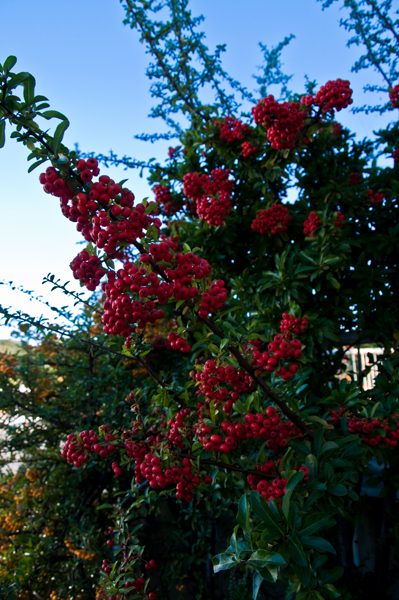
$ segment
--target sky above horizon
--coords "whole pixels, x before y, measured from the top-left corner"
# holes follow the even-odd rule
[[[19,60],[14,70],[31,72],[36,78],[36,93],[48,96],[52,109],[65,113],[71,124],[63,140],[70,148],[77,142],[82,150],[107,154],[111,149],[120,156],[129,156],[144,160],[154,157],[162,162],[170,142],[161,142],[155,145],[134,139],[135,133],[165,131],[164,125],[147,116],[153,105],[145,72],[149,61],[137,32],[122,24],[125,12],[118,0],[69,1],[67,5],[46,0],[2,0],[0,18],[3,24],[0,42],[0,63],[13,53]],[[366,83],[380,83],[378,76],[368,71],[353,75],[349,70],[361,53],[356,47],[346,48],[348,34],[339,24],[339,2],[323,12],[317,0],[250,0],[244,5],[242,0],[191,0],[190,5],[193,14],[206,16],[202,28],[206,34],[205,42],[212,52],[217,44],[227,43],[222,65],[229,74],[253,91],[257,86],[252,76],[263,59],[258,41],[273,47],[291,33],[297,36],[282,53],[283,71],[294,75],[289,88],[302,93],[306,75],[320,85],[333,78],[350,79],[356,106],[366,103],[362,89]],[[77,244],[82,239],[71,222],[62,217],[57,199],[43,193],[38,177],[40,169],[27,174],[26,148],[7,138],[5,147],[0,150],[0,167],[2,218],[0,222],[0,251],[2,257],[0,279],[34,291],[53,305],[60,306],[69,303],[60,292],[50,293],[51,286],[41,286],[42,278],[52,272],[63,282],[73,280],[68,264],[83,247]],[[383,127],[389,120],[386,116],[354,114],[347,110],[339,113],[337,119],[362,138]],[[44,314],[51,319],[53,313],[40,303],[29,300],[29,296],[0,285],[0,304],[38,316]],[[152,194],[145,177],[140,178],[139,170],[101,169],[117,180],[128,177],[128,185],[139,199]],[[10,338],[12,328],[0,326],[0,339]],[[387,101],[377,95],[373,102]],[[75,282],[71,287],[81,290]]]

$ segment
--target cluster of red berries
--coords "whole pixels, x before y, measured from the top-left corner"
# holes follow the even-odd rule
[[[169,147],[168,150],[168,157],[172,160],[175,154],[178,150],[178,148]]]
[[[114,452],[116,448],[109,442],[114,441],[114,436],[111,434],[105,434],[105,443],[99,443],[99,440],[93,429],[89,431],[85,430],[78,435],[74,434],[70,434],[67,436],[67,440],[62,450],[61,455],[71,464],[78,468],[86,461],[90,452],[98,453],[100,457],[105,458]]]
[[[77,229],[88,242],[92,242],[109,254],[114,254],[118,247],[135,241],[144,237],[149,225],[155,226],[159,230],[161,222],[158,218],[150,216],[151,206],[157,207],[156,202],[147,204],[147,215],[144,205],[138,204],[133,210],[134,196],[129,189],[121,187],[106,175],[99,177],[99,181],[91,184],[92,177],[99,174],[97,159],[91,158],[86,161],[82,159],[78,160],[76,167],[84,184],[91,186],[88,193],[81,192],[76,194],[68,188],[68,178],[53,167],[49,167],[39,178],[44,187],[44,191],[60,198],[62,214],[71,221],[77,223]]]
[[[236,422],[223,421],[221,426],[223,437],[218,433],[212,432],[212,428],[208,425],[203,425],[199,431],[199,440],[206,451],[228,453],[236,449],[239,442],[252,439],[257,439],[261,438],[266,440],[266,447],[271,451],[276,453],[288,446],[289,438],[301,436],[301,432],[293,423],[286,421],[282,421],[273,407],[266,408],[266,415],[260,413],[254,414],[250,413],[246,414],[244,423]]]
[[[155,303],[152,299],[144,301],[147,296],[158,291],[159,283],[157,275],[151,272],[147,273],[147,269],[143,267],[139,268],[134,265],[125,265],[125,269],[121,269],[115,274],[114,270],[108,273],[108,282],[102,285],[107,297],[103,305],[104,311],[101,319],[105,333],[121,336],[127,338],[136,330],[135,325],[142,329],[147,322],[154,323],[164,316],[164,311],[156,307]],[[139,287],[139,299],[135,300],[128,295],[133,285]],[[125,279],[132,282],[127,284]],[[158,300],[159,305],[163,303]]]
[[[372,191],[374,190],[370,189],[369,189],[366,194],[366,200],[371,201],[374,205],[378,205],[382,204],[385,198],[385,194],[383,193],[377,193]]]
[[[302,355],[302,343],[296,339],[291,340],[285,339],[280,335],[276,335],[273,342],[268,344],[268,352],[261,352],[257,349],[253,351],[253,366],[261,371],[263,368],[269,372],[274,372],[284,380],[290,380],[298,371],[301,365],[294,362],[288,365],[288,369],[280,364],[280,362],[288,362],[293,359],[299,359]]]
[[[212,478],[208,476],[202,479],[200,474],[193,473],[192,468],[192,462],[188,457],[182,459],[182,467],[163,465],[160,458],[150,453],[146,453],[143,461],[138,464],[136,459],[136,468],[141,477],[136,476],[137,483],[147,480],[151,488],[157,490],[161,490],[171,486],[176,487],[176,498],[183,500],[190,501],[194,498],[193,491],[202,483],[208,484],[212,482]]]
[[[286,492],[287,479],[279,477],[274,460],[267,460],[264,465],[257,465],[256,468],[261,473],[258,475],[251,474],[247,476],[247,481],[250,489],[256,491],[268,502],[272,499],[280,505]],[[309,480],[309,470],[306,466],[301,466],[296,469],[304,472],[303,483],[307,483]],[[268,475],[270,479],[274,476],[274,478],[271,482],[266,479],[264,475]],[[281,459],[276,462],[279,463]]]
[[[115,475],[115,476],[120,477],[118,476],[122,475],[122,471],[117,462],[113,462],[111,466],[112,466],[112,469]]]
[[[389,91],[389,95],[391,103],[393,108],[399,108],[399,84],[397,84],[397,85],[390,89]]]
[[[220,126],[220,139],[229,143],[232,143],[236,141],[240,141],[244,139],[246,134],[250,131],[250,127],[246,124],[239,120],[231,116],[227,116],[221,123],[216,120],[215,125]]]
[[[178,209],[178,207],[175,203],[169,186],[161,185],[156,185],[153,189],[155,196],[156,203],[161,207],[166,216],[172,215],[176,213]]]
[[[397,446],[399,438],[399,420],[395,419],[390,427],[388,420],[361,418],[356,417],[352,412],[346,412],[347,424],[349,433],[357,433],[362,435],[362,442],[373,447],[380,445],[385,445],[393,448]],[[338,411],[334,410],[329,414],[334,424],[339,422],[346,411]],[[385,436],[381,434],[381,431],[385,432]]]
[[[330,80],[323,86],[320,89],[315,95],[314,102],[323,112],[327,113],[334,114],[334,110],[339,111],[347,107],[353,103],[352,94],[353,93],[348,80],[336,79],[338,80]]]
[[[321,220],[317,213],[318,212],[312,211],[304,222],[303,224],[303,228],[304,234],[308,237],[315,237],[315,233],[314,233],[321,225]]]
[[[210,275],[211,267],[207,261],[190,252],[185,254],[179,253],[173,256],[176,247],[175,238],[150,245],[148,254],[141,255],[140,260],[145,266],[139,267],[126,260],[123,269],[108,272],[108,282],[101,285],[106,294],[107,299],[104,304],[104,313],[102,317],[105,332],[128,338],[135,329],[135,323],[139,328],[143,328],[147,322],[153,323],[164,316],[163,310],[157,308],[154,300],[146,298],[154,297],[158,305],[163,305],[172,297],[177,301],[194,299],[196,302],[199,291],[195,283]],[[201,316],[208,316],[209,313],[219,309],[226,302],[227,293],[221,280],[212,284],[207,278],[207,288],[199,299]],[[149,263],[150,255],[161,266],[172,263],[176,265],[175,269],[165,268],[165,275],[169,281],[162,281],[160,276],[151,270]],[[132,298],[132,294],[136,295],[137,299]]]
[[[348,185],[352,187],[358,185],[362,183],[362,177],[361,173],[356,172],[352,172],[349,176],[349,180]]]
[[[273,148],[280,150],[294,148],[300,132],[304,125],[306,114],[301,108],[300,102],[284,102],[280,103],[275,100],[273,95],[269,95],[258,102],[257,106],[251,109],[256,124],[262,124],[267,130],[267,136]]]
[[[259,211],[256,215],[250,227],[255,231],[261,234],[271,234],[275,235],[287,231],[289,223],[291,222],[291,217],[289,214],[288,208],[280,204],[275,203],[270,208]]]
[[[175,333],[172,332],[168,334],[168,341],[170,342],[172,350],[178,350],[185,353],[189,353],[191,351],[191,347],[184,338],[175,334]]]
[[[40,174],[39,179],[40,183],[43,185],[43,189],[45,193],[53,195],[63,200],[67,203],[69,199],[73,198],[74,194],[69,188],[66,182],[62,179],[61,174],[55,167],[48,167],[45,172]],[[79,213],[77,211],[76,216],[77,217]]]
[[[200,307],[198,313],[201,318],[206,318],[209,314],[221,309],[227,298],[227,292],[224,286],[225,285],[223,280],[216,280],[216,282],[209,287],[202,295],[199,307]]]
[[[67,459],[68,463],[72,464],[78,468],[86,461],[88,457],[84,450],[84,446],[82,441],[78,440],[76,434],[70,434],[67,436],[67,440],[62,450],[61,455]],[[94,445],[99,439],[95,436],[95,432],[93,430],[93,439],[95,438],[96,442],[92,442]],[[91,450],[91,443],[90,448]]]
[[[227,414],[231,414],[234,402],[239,399],[239,393],[248,392],[253,388],[253,381],[249,374],[230,365],[226,366],[217,366],[214,360],[207,360],[204,365],[204,371],[191,372],[191,376],[198,384],[199,390],[196,392],[196,396],[205,395],[206,400],[205,404],[199,403],[198,408],[207,406],[211,400],[216,400],[215,405],[218,406],[224,402],[223,411]],[[231,393],[223,384],[228,384],[232,389]]]
[[[93,176],[97,176],[99,174],[100,170],[98,166],[98,160],[92,157],[86,161],[83,159],[79,159],[76,164],[77,170],[81,172],[80,175],[81,179],[85,182],[88,182],[92,180]]]
[[[188,407],[186,407],[177,412],[174,418],[170,419],[168,422],[168,426],[170,429],[169,433],[167,437],[172,443],[172,444],[181,449],[184,447],[183,438],[189,435],[192,435],[192,430],[190,426],[184,421],[188,420],[191,414],[191,409]]]
[[[280,324],[280,332],[283,334],[294,334],[298,335],[303,333],[307,330],[308,326],[308,318],[306,314],[302,318],[296,317],[292,314],[286,313],[282,313],[282,320]]]
[[[392,157],[394,160],[394,164],[395,166],[398,162],[399,164],[399,148],[396,148],[392,153]]]
[[[242,154],[244,158],[247,158],[252,155],[257,153],[259,151],[259,147],[257,146],[253,146],[251,142],[247,141],[242,143]]]
[[[87,250],[83,250],[74,258],[70,264],[70,269],[71,267],[75,279],[79,279],[86,287],[90,291],[94,291],[99,284],[101,279],[107,271],[101,267],[101,261],[96,255],[90,256]]]
[[[223,191],[219,191],[216,198],[214,197],[204,196],[197,201],[197,215],[204,220],[210,225],[214,227],[223,226],[225,222],[226,216],[228,216],[231,211],[231,202],[230,195]]]
[[[187,173],[183,178],[183,190],[185,195],[196,202],[198,216],[206,221],[213,226],[223,226],[226,216],[231,212],[231,194],[234,181],[228,179],[230,173],[230,169],[213,169],[210,176],[205,174],[191,173]]]

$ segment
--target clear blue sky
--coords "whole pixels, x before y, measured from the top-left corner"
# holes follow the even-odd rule
[[[160,131],[161,124],[147,117],[152,104],[145,72],[148,61],[144,46],[139,43],[138,34],[122,24],[124,10],[117,0],[71,0],[67,3],[47,0],[2,0],[0,7],[2,30],[0,40],[0,62],[12,53],[18,57],[17,69],[31,72],[37,80],[36,92],[47,96],[53,109],[63,112],[72,122],[64,140],[70,147],[77,141],[83,150],[107,153],[110,149],[119,154],[144,159],[154,156],[162,161],[169,144],[152,145],[135,140],[133,134]],[[348,34],[338,24],[340,14],[338,2],[323,13],[320,3],[315,0],[225,0],[193,0],[190,5],[194,15],[205,14],[203,28],[207,35],[206,42],[211,50],[219,43],[227,43],[223,66],[230,74],[251,89],[257,87],[252,75],[262,60],[258,40],[272,47],[292,32],[297,37],[283,52],[284,71],[294,75],[291,88],[302,92],[305,73],[320,84],[335,78],[351,79],[355,104],[361,105],[366,101],[361,87],[368,82],[381,83],[373,73],[351,74],[349,70],[359,55],[359,49],[345,47]],[[64,282],[71,279],[69,263],[82,247],[75,244],[81,239],[71,223],[61,216],[57,200],[43,193],[38,181],[38,171],[27,174],[26,149],[9,139],[0,153],[0,193],[1,209],[0,230],[1,280],[11,280],[42,295],[56,306],[66,304],[65,296],[50,292],[50,287],[41,285],[42,277],[51,271]],[[342,110],[337,119],[363,137],[385,125],[388,119],[377,116],[354,115]],[[26,297],[0,286],[0,303],[38,315],[52,316],[40,304],[28,301]],[[140,179],[138,172],[112,168],[108,173],[119,180],[128,176],[131,189],[139,199],[151,194],[145,178]],[[11,330],[0,326],[0,338],[9,338]]]

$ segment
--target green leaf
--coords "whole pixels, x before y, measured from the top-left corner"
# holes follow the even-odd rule
[[[35,169],[42,164],[48,160],[47,158],[42,158],[44,159],[39,160],[32,164],[30,166],[28,169],[28,173],[32,172]]]
[[[255,571],[253,575],[253,594],[252,596],[253,600],[257,600],[261,585],[263,581],[263,578],[259,572]]]
[[[285,517],[288,521],[289,509],[290,499],[292,495],[295,488],[298,484],[304,477],[304,471],[300,471],[294,473],[288,480],[286,487],[286,490],[283,501],[283,506],[282,506]]]
[[[282,565],[287,564],[285,560],[281,555],[276,552],[272,552],[264,549],[259,549],[250,556],[248,562],[259,568],[264,568],[268,563],[273,564],[278,564]]]
[[[298,440],[292,439],[294,440],[290,440],[289,444],[297,453],[302,454],[306,456],[309,455],[310,450],[310,446],[305,443],[305,442]]]
[[[325,442],[322,447],[320,453],[320,455],[326,452],[333,450],[340,448],[339,447],[336,443],[332,441],[327,441],[329,442]]]
[[[335,278],[331,278],[330,281],[334,288],[338,290],[338,288],[339,290],[341,286],[340,284]]]
[[[328,573],[323,579],[322,583],[325,584],[329,584],[333,583],[342,577],[344,573],[344,569],[340,566],[336,566],[328,572]]]
[[[269,507],[265,499],[257,492],[252,491],[250,499],[251,506],[254,513],[257,518],[265,523],[282,534],[283,532],[282,528]]]
[[[5,121],[4,119],[0,121],[0,148],[4,147],[5,143]]]
[[[270,565],[261,570],[260,573],[263,579],[271,583],[275,583],[277,581],[279,572],[278,568],[279,567]]]
[[[213,567],[214,573],[216,573],[223,570],[227,570],[231,568],[237,564],[237,561],[234,555],[228,555],[223,553],[216,555],[213,559]]]
[[[333,554],[337,554],[332,544],[323,538],[317,537],[301,536],[299,539],[302,544],[309,546],[321,552],[329,552]]]
[[[249,517],[250,505],[245,493],[240,499],[238,505],[237,522],[241,527],[244,531],[249,533],[250,529],[249,521]]]
[[[316,513],[311,515],[305,519],[303,525],[303,529],[297,534],[301,537],[305,536],[306,537],[311,535],[317,532],[322,529],[326,529],[335,525],[336,523],[334,518],[323,513]]]
[[[348,493],[346,487],[340,484],[335,484],[331,483],[327,485],[327,491],[333,495],[338,496],[344,496]]]
[[[296,536],[290,536],[288,540],[289,547],[292,558],[298,565],[303,567],[307,566],[307,560],[302,544]]]
[[[24,91],[24,99],[27,104],[31,104],[33,102],[34,96],[35,80],[33,76],[31,75],[30,77],[26,79],[23,83]]]
[[[17,61],[17,59],[15,56],[11,55],[9,56],[8,56],[3,65],[3,69],[5,74],[8,74],[11,69],[13,68]]]
[[[292,568],[294,571],[297,577],[303,586],[305,587],[309,585],[310,577],[310,570],[308,566],[304,567],[300,566],[295,563],[292,563]]]
[[[57,127],[54,134],[53,141],[53,151],[56,156],[58,148],[58,147],[62,140],[65,132],[66,130],[69,126],[69,121],[67,120],[63,120]]]
[[[49,110],[42,113],[41,112],[41,116],[48,120],[48,119],[55,118],[59,119],[62,121],[66,121],[68,120],[67,117],[58,111],[53,110]]]
[[[25,72],[21,72],[17,74],[15,74],[8,80],[7,85],[8,89],[13,89],[24,82],[24,81],[33,76],[29,73]]]

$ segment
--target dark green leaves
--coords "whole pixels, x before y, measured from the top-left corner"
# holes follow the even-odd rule
[[[237,562],[237,561],[234,555],[229,555],[225,553],[217,554],[213,559],[213,567],[214,573],[216,573],[223,570],[227,570],[233,567]]]
[[[15,56],[11,55],[5,60],[5,61],[3,65],[3,70],[5,74],[8,74],[9,72],[17,62],[17,58]]]
[[[264,522],[269,529],[275,530],[278,535],[278,533],[282,534],[283,530],[279,522],[271,510],[264,498],[256,492],[252,492],[250,501],[252,509],[255,515],[260,521]]]
[[[53,151],[56,156],[58,148],[58,147],[62,140],[65,132],[66,130],[69,126],[69,122],[66,118],[66,120],[62,121],[57,127],[54,134],[53,141]]]
[[[0,121],[0,148],[4,147],[5,143],[5,121],[4,119]]]
[[[295,536],[290,536],[288,539],[288,543],[292,559],[300,566],[304,567],[307,566],[307,559],[302,544],[299,539]]]
[[[337,553],[331,543],[324,539],[320,537],[302,536],[298,539],[301,543],[314,549],[320,552],[329,552],[335,554]]]
[[[283,511],[284,515],[288,520],[290,499],[292,495],[295,488],[298,484],[304,477],[304,471],[300,471],[292,474],[289,478],[286,487],[286,492],[284,496],[283,503]]]
[[[238,506],[237,523],[240,525],[244,532],[249,532],[250,527],[249,526],[249,515],[250,507],[248,499],[245,493],[240,499]]]
[[[265,550],[260,549],[253,553],[249,558],[248,563],[254,565],[254,566],[262,569],[263,568],[270,563],[271,564],[283,565],[287,563],[282,556],[276,552],[272,552]]]

